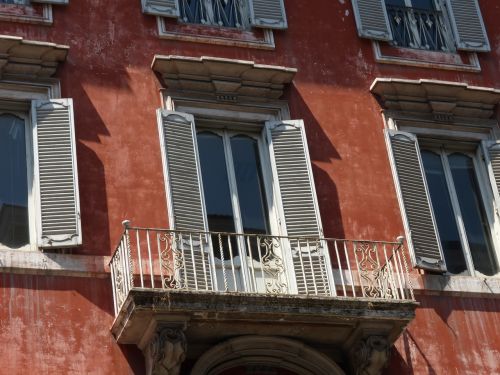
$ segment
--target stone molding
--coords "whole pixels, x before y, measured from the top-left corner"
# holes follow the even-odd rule
[[[488,119],[493,117],[496,105],[500,102],[500,90],[491,88],[471,86],[461,83],[433,80],[415,80],[384,78],[376,78],[369,90],[379,98],[384,109],[399,111],[433,114],[436,121],[451,122],[454,117],[462,117]]]
[[[379,375],[382,373],[382,369],[386,366],[390,355],[390,346],[387,338],[380,336],[374,336],[376,335],[364,338],[354,345],[350,354],[352,368],[355,375]]]
[[[259,101],[281,98],[285,85],[292,82],[297,70],[293,68],[257,64],[251,61],[209,57],[202,57],[164,56],[156,55],[152,64],[152,68],[161,78],[163,84],[170,90],[183,93],[204,94],[212,94],[217,101],[228,102],[236,102],[241,98]]]
[[[288,370],[298,374],[309,375],[345,375],[338,365],[325,355],[295,340],[281,337],[248,335],[228,340],[211,348],[200,357],[192,370],[191,375],[214,375],[226,370],[240,366],[253,365],[264,365]]]
[[[158,328],[145,350],[146,366],[146,375],[179,375],[182,364],[186,357],[187,345],[186,338],[182,326],[163,326]]]
[[[21,37],[0,35],[0,76],[16,76],[26,78],[48,78],[55,74],[57,68],[60,63],[65,61],[69,50],[68,46],[45,42],[41,42],[25,40]]]

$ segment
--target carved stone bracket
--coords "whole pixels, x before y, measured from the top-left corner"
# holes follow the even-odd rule
[[[146,375],[178,375],[182,364],[186,357],[187,344],[185,335],[183,331],[183,327],[177,326],[164,326],[159,328],[152,338],[150,342],[146,347],[144,351],[146,362]]]
[[[389,350],[390,346],[388,340],[382,336],[369,336],[359,341],[353,348],[350,354],[352,368],[355,375],[380,375],[383,369],[386,365],[388,361],[390,352]]]

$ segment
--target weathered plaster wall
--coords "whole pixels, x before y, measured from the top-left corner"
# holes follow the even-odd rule
[[[126,218],[140,226],[167,226],[167,216],[155,112],[160,105],[159,84],[150,67],[154,55],[214,56],[252,60],[261,63],[289,66],[299,69],[296,79],[285,95],[293,117],[305,120],[323,222],[327,236],[392,240],[403,231],[382,133],[383,125],[379,106],[368,90],[375,77],[431,78],[499,88],[500,26],[498,20],[500,5],[497,0],[480,0],[493,52],[479,55],[483,71],[479,74],[375,64],[370,42],[357,38],[350,0],[286,0],[289,30],[275,32],[276,51],[268,51],[163,40],[157,37],[155,17],[141,14],[140,0],[70,0],[69,6],[54,6],[54,26],[46,26],[1,22],[0,34],[23,36],[27,39],[70,45],[69,57],[56,75],[61,81],[63,97],[74,98],[84,245],[74,253],[90,255],[110,255],[121,233],[121,221]],[[119,348],[108,334],[112,319],[110,280],[1,275],[0,280],[0,373],[83,374],[141,373],[142,359],[136,350]],[[391,368],[392,372],[448,374],[452,364],[458,373],[489,373],[482,370],[493,368],[495,349],[498,363],[498,342],[493,333],[499,325],[499,300],[424,297],[416,320],[398,344],[398,352]]]

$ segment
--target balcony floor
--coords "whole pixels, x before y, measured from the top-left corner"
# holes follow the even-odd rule
[[[346,353],[357,339],[368,334],[386,337],[391,344],[397,339],[407,325],[414,317],[418,302],[407,300],[385,300],[365,298],[304,296],[276,296],[249,294],[182,291],[167,291],[160,289],[148,289],[134,288],[129,293],[112,327],[112,332],[119,343],[143,346],[160,325],[174,323],[183,325],[189,346],[188,358],[196,358],[212,346],[226,339],[244,335],[258,335],[279,336],[297,339],[336,360],[342,361],[342,353]]]

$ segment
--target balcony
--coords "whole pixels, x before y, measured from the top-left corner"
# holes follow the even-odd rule
[[[319,238],[296,238],[264,235],[205,232],[189,232],[161,229],[132,227],[125,221],[125,231],[110,262],[116,319],[111,330],[119,343],[136,344],[146,353],[152,335],[165,327],[175,327],[182,332],[189,344],[188,358],[195,359],[222,340],[245,335],[261,335],[299,339],[346,366],[348,353],[362,340],[374,336],[391,345],[414,316],[415,302],[408,272],[408,262],[402,242],[384,242]]]

